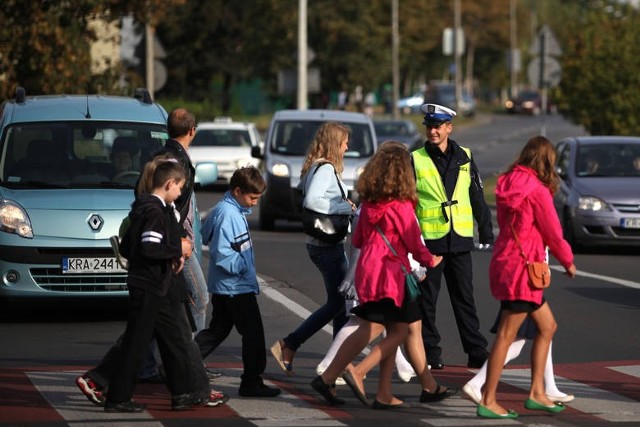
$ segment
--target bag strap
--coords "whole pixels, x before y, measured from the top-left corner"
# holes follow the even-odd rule
[[[393,254],[394,256],[398,257],[398,254],[390,243],[386,236],[382,231],[378,225],[376,223],[375,227],[378,232],[382,237],[386,244],[389,248]],[[405,275],[409,274],[406,269],[404,265],[401,263],[400,265],[402,270]]]
[[[514,222],[510,223],[511,229],[518,245],[519,247],[521,256],[523,257],[527,264],[529,264],[529,262],[528,258],[525,254],[524,252],[520,241],[514,227],[513,223]]]
[[[328,162],[319,162],[316,166],[312,174],[313,177],[319,168],[320,167],[326,164],[331,164],[334,170],[334,173],[338,187],[342,195],[342,200],[347,200],[347,198],[341,184],[336,170],[332,163],[327,161]]]

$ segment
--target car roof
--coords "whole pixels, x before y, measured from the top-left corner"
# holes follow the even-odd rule
[[[198,128],[209,129],[246,129],[251,127],[255,127],[255,123],[251,122],[214,122],[208,121],[206,122],[199,122],[197,125]]]
[[[280,110],[274,114],[273,120],[286,120],[319,121],[353,122],[358,123],[369,123],[370,121],[369,117],[362,113],[348,112],[337,110]]]
[[[79,121],[83,120],[100,121],[117,121],[143,123],[154,123],[166,125],[167,119],[167,114],[163,107],[156,103],[146,103],[133,97],[106,96],[100,95],[47,95],[27,97],[24,102],[8,101],[3,104],[2,113],[2,127],[9,124],[35,122],[62,121]]]
[[[640,137],[627,136],[602,135],[598,136],[580,136],[568,138],[560,142],[573,141],[578,144],[583,145],[609,143],[627,143],[640,144]]]

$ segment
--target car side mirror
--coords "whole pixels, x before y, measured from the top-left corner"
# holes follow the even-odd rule
[[[264,154],[261,149],[260,146],[253,146],[251,150],[251,156],[255,158],[262,159],[264,158]]]
[[[195,187],[200,187],[209,186],[215,184],[217,180],[218,176],[218,171],[216,163],[212,162],[203,162],[195,165]]]

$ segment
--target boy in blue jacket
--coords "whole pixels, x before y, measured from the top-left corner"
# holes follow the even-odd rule
[[[257,168],[250,166],[237,169],[231,177],[229,189],[224,196],[207,217],[201,229],[204,244],[209,245],[210,257],[208,273],[208,290],[211,295],[212,317],[209,327],[198,333],[195,340],[204,359],[226,339],[234,325],[242,338],[242,357],[244,369],[239,390],[240,395],[246,397],[273,397],[280,394],[280,389],[265,385],[261,376],[266,368],[266,347],[262,320],[256,296],[260,292],[255,269],[253,248],[246,216],[251,213],[251,207],[255,206],[266,188],[266,184],[261,174]]]

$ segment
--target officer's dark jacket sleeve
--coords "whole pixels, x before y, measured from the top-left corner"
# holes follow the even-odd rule
[[[472,182],[469,190],[469,194],[474,218],[477,224],[479,237],[479,243],[484,244],[492,244],[494,240],[494,236],[491,219],[491,212],[485,200],[483,186],[479,171],[472,156],[471,161],[471,176]]]

